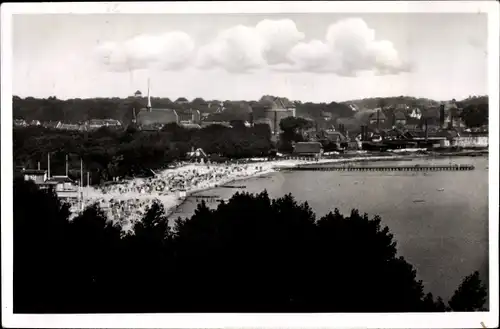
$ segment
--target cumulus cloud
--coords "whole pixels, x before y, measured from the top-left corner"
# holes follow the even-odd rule
[[[373,71],[377,74],[394,74],[404,71],[408,71],[410,67],[407,63],[403,63],[399,57],[398,53],[391,42],[386,40],[376,40],[374,30],[368,27],[362,19],[354,18],[343,20],[329,26],[324,41],[314,40],[308,43],[300,43],[293,47],[289,53],[289,57],[296,66],[302,69],[323,72],[333,72],[341,75],[352,76],[361,71]]]
[[[287,62],[287,54],[294,45],[305,37],[304,33],[299,32],[294,22],[288,19],[282,20],[263,20],[253,27],[239,25],[220,32],[213,41],[201,48],[198,55],[198,66],[202,68],[220,67],[229,71],[236,72],[234,71],[242,72],[254,69],[262,68],[268,65],[273,65]]]
[[[354,76],[360,72],[369,71],[377,75],[397,74],[411,69],[410,65],[402,61],[392,42],[385,40],[377,40],[375,32],[362,19],[353,18],[340,21],[329,26],[323,39],[305,40],[305,34],[299,30],[291,19],[273,20],[264,20],[253,26],[238,25],[221,31],[208,43],[196,49],[193,40],[184,32],[171,32],[157,36],[142,35],[122,43],[107,43],[99,47],[97,54],[101,62],[112,70],[131,70],[152,67],[167,70],[181,69],[189,65],[193,65],[200,69],[220,68],[233,73],[251,72],[258,69],[266,69],[285,72],[301,72],[332,73],[344,76]]]
[[[203,68],[221,67],[231,72],[244,71],[250,70],[264,66],[266,62],[263,56],[262,50],[264,46],[264,42],[255,31],[255,29],[241,25],[223,31],[218,35],[214,41],[200,48],[198,54],[197,63],[198,67]]]
[[[95,55],[100,63],[106,66],[106,68],[112,71],[124,71],[153,68],[172,70],[181,69],[185,67],[191,62],[195,48],[194,42],[189,35],[183,32],[176,32],[169,32],[159,35],[140,35],[121,43],[107,42],[96,48]]]

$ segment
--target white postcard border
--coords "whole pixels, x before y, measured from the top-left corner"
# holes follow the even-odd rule
[[[16,4],[2,3],[1,10],[1,151],[3,160],[1,164],[2,218],[1,228],[2,240],[2,326],[7,327],[65,328],[69,327],[92,328],[100,327],[107,328],[223,328],[278,327],[381,328],[465,328],[498,327],[499,288],[498,283],[498,204],[499,132],[499,32],[499,4],[494,1],[458,1],[408,2],[404,1],[336,2],[215,2],[192,2],[90,3],[20,3]],[[268,13],[327,13],[403,13],[407,12],[422,13],[488,13],[488,54],[490,121],[490,128],[489,173],[490,177],[489,192],[489,272],[490,312],[432,314],[428,313],[382,314],[188,314],[66,315],[13,315],[12,286],[12,251],[13,247],[12,228],[12,177],[13,173],[12,154],[12,14],[74,13],[88,14],[97,13],[111,13],[115,14],[132,13]]]

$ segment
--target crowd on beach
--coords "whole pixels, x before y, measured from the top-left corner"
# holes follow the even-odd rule
[[[155,201],[160,201],[164,206],[167,214],[181,202],[190,193],[219,186],[234,180],[249,177],[268,172],[272,167],[268,164],[257,163],[205,164],[190,164],[181,164],[178,168],[168,169],[149,178],[139,178],[96,187],[85,187],[83,193],[84,197],[83,208],[93,204],[97,203],[110,219],[121,224],[125,229],[144,216],[149,206]],[[83,206],[77,204],[77,200],[72,206],[76,209]]]

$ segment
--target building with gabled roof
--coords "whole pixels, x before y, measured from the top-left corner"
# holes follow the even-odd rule
[[[46,170],[34,169],[24,169],[24,167],[21,171],[25,181],[31,180],[38,184],[44,183],[47,179],[47,172]]]
[[[146,108],[142,108],[135,116],[137,125],[142,128],[149,129],[146,127],[158,127],[166,124],[173,123],[179,123],[179,117],[177,113],[174,109],[153,109],[151,102],[149,79],[148,82],[148,93],[147,97],[148,103]]]

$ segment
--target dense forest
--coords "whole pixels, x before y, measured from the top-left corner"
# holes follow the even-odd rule
[[[221,202],[216,209],[210,209],[202,202],[191,218],[179,219],[170,227],[161,204],[153,204],[143,218],[134,225],[132,232],[124,233],[120,227],[108,220],[97,206],[90,207],[72,221],[68,220],[69,210],[52,191],[39,190],[35,184],[21,180],[14,180],[14,313],[99,313],[222,312],[413,312],[476,311],[483,310],[488,295],[477,271],[466,277],[447,303],[426,291],[413,266],[397,254],[397,244],[388,228],[381,226],[381,217],[371,218],[354,210],[347,216],[335,210],[318,219],[307,203],[297,203],[291,195],[271,200],[265,191],[256,195],[236,193],[227,203]]]

